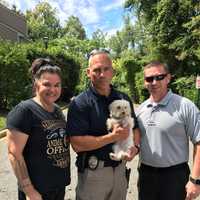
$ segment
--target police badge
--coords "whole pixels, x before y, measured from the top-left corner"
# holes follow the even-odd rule
[[[88,165],[89,169],[94,170],[97,168],[98,164],[98,162],[99,162],[97,157],[95,156],[90,156],[88,160]]]

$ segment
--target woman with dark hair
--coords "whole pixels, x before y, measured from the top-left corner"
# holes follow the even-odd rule
[[[59,107],[54,103],[61,96],[61,71],[59,67],[52,64],[49,59],[39,58],[32,63],[31,70],[33,77],[33,86],[34,94],[33,98],[21,102],[7,115],[7,126],[8,152],[10,161],[18,182],[18,200],[64,200],[65,192],[65,186],[70,183],[70,159],[69,138],[66,133],[66,124],[65,119]]]

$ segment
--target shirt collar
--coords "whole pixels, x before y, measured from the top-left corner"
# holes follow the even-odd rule
[[[109,95],[107,96],[102,95],[98,93],[98,91],[91,85],[93,84],[90,84],[89,89],[90,92],[97,98],[103,98],[107,99],[114,95],[114,89],[113,85],[110,85],[111,90]]]
[[[162,106],[166,106],[168,103],[172,95],[172,91],[170,89],[167,94],[165,96],[161,101],[157,103],[157,106],[160,106],[158,105]],[[154,106],[150,99],[150,97],[147,101],[147,107],[153,107]]]

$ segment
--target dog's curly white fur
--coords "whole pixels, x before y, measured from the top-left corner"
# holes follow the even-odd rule
[[[126,140],[116,142],[113,146],[113,153],[110,153],[110,159],[118,161],[124,159],[125,156],[129,156],[129,150],[133,145],[133,136],[132,129],[134,125],[134,120],[131,116],[131,110],[130,103],[126,100],[114,100],[109,106],[110,116],[111,117],[107,119],[107,126],[108,130],[111,130],[112,129],[114,124],[119,124],[123,127],[124,127],[128,126],[130,129],[128,138],[124,139]]]

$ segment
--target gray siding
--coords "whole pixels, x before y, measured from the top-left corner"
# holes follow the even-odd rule
[[[20,41],[20,38],[27,38],[27,27],[25,17],[18,14],[0,4],[0,36],[2,39],[6,39],[14,41]]]

